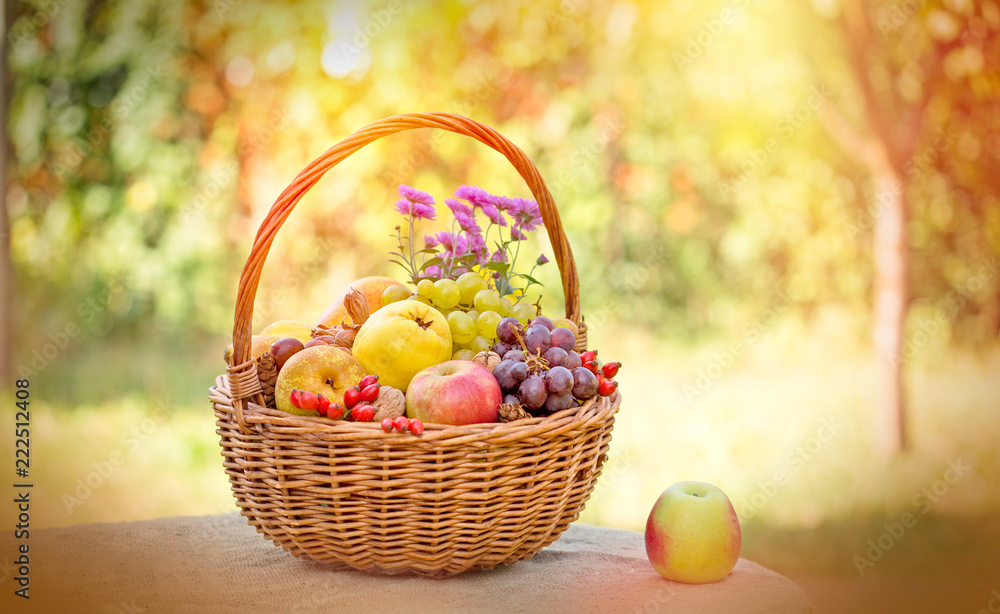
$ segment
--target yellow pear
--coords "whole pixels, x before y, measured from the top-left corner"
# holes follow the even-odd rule
[[[337,402],[343,404],[345,392],[358,384],[365,375],[365,371],[346,349],[329,345],[317,345],[299,351],[291,356],[279,371],[275,389],[275,402],[278,409],[292,414],[316,416],[318,412],[296,408],[291,403],[290,396],[293,389],[303,390],[323,395],[332,403]]]
[[[294,320],[280,320],[266,326],[259,334],[263,336],[276,336],[280,338],[292,337],[297,339],[304,344],[312,339],[312,328],[305,324]]]

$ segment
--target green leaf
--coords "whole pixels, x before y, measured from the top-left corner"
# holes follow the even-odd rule
[[[415,252],[415,254],[430,253],[437,253],[437,248],[428,247],[426,248],[425,248]]]
[[[496,284],[497,292],[502,296],[512,293],[514,289],[505,279],[500,279],[496,280]]]
[[[526,274],[517,274],[517,276],[522,278],[526,280],[531,284],[538,285],[542,286],[541,282],[540,282],[531,276]]]
[[[483,267],[489,270],[498,272],[502,275],[506,274],[509,269],[509,264],[502,262],[489,262],[483,265]]]
[[[402,267],[408,272],[412,272],[412,270],[410,266],[404,263],[394,259],[389,259],[389,262],[395,263]]]
[[[429,259],[420,266],[419,270],[423,271],[426,267],[438,265],[444,262],[443,258],[437,257]]]

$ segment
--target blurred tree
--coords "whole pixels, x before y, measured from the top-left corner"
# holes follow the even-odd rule
[[[145,334],[157,326],[204,327],[220,316],[227,299],[226,273],[236,267],[227,226],[230,208],[219,204],[233,201],[235,173],[218,179],[229,158],[219,148],[216,121],[229,99],[210,90],[196,90],[206,60],[192,44],[193,32],[186,28],[204,17],[208,8],[198,2],[167,6],[147,0],[116,0],[98,3],[74,1],[17,4],[9,36],[9,66],[14,75],[9,134],[14,148],[7,202],[12,219],[12,254],[21,286],[18,314],[31,325],[18,327],[22,348],[39,347],[51,332],[75,323],[84,334],[105,335],[113,326],[119,334]],[[193,97],[203,104],[188,104]]]
[[[940,176],[955,192],[950,208],[974,203],[965,196],[974,191],[979,202],[966,209],[972,219],[981,219],[976,256],[990,254],[985,207],[996,207],[995,196],[1000,189],[1000,167],[996,147],[998,123],[994,114],[1000,98],[1000,46],[988,30],[1000,28],[1000,13],[994,3],[949,2],[920,4],[887,2],[864,4],[859,0],[845,0],[841,12],[842,45],[862,103],[860,113],[851,114],[831,107],[826,115],[828,130],[845,154],[865,165],[874,182],[865,216],[859,217],[851,231],[858,235],[873,230],[875,275],[873,336],[880,359],[882,397],[878,403],[880,441],[883,448],[894,453],[907,447],[903,370],[907,352],[905,335],[906,315],[911,302],[910,279],[915,276],[909,251],[916,235],[912,211],[917,192],[928,185],[928,169]],[[979,134],[960,135],[964,139],[992,144],[993,155],[971,155],[959,142],[961,126],[973,117]],[[992,337],[997,335],[1000,293],[994,292],[983,301]]]

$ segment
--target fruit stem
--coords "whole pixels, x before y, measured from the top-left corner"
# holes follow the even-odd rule
[[[523,337],[512,324],[508,324],[508,330],[513,334],[526,355],[525,361],[533,372],[543,371],[548,369],[548,363],[541,355],[540,347],[536,354],[532,354],[527,347]]]

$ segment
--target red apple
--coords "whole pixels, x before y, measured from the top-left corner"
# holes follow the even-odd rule
[[[499,416],[499,406],[503,396],[500,387],[490,370],[473,362],[462,360],[449,360],[423,369],[412,378],[406,392],[406,416],[411,419],[418,419],[422,422],[455,425],[496,422]]]

